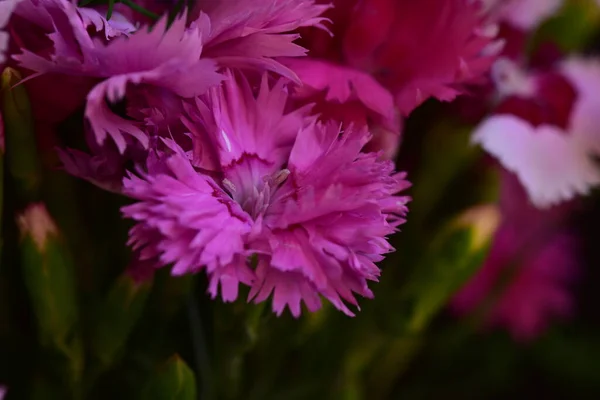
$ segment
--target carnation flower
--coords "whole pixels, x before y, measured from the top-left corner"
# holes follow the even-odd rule
[[[340,1],[335,4],[340,8],[346,7],[352,10],[350,16],[338,10],[339,21],[332,17],[333,21],[343,25],[336,30],[341,39],[342,54],[329,60],[368,73],[380,84],[392,93],[402,114],[406,115],[430,96],[445,101],[453,100],[462,91],[463,85],[479,80],[492,63],[497,46],[491,47],[494,31],[486,28],[478,3],[468,0],[437,0],[415,1],[369,0],[360,2],[353,1],[349,3]],[[305,83],[320,90],[319,84],[313,84],[313,79],[322,80],[325,75],[333,82],[343,79],[343,70],[338,71],[336,75],[327,74],[325,69],[322,75],[313,74],[314,79],[306,78]],[[337,46],[340,41],[332,41],[333,47]],[[314,40],[323,41],[322,36]]]
[[[99,145],[109,136],[123,153],[133,138],[146,147],[150,139],[141,128],[142,122],[115,114],[104,101],[115,103],[126,97],[134,96],[131,91],[160,90],[181,98],[192,98],[206,92],[208,88],[219,83],[222,78],[216,69],[220,66],[257,68],[286,73],[287,69],[275,61],[274,57],[304,55],[304,50],[292,42],[298,35],[283,33],[305,25],[321,24],[318,14],[328,7],[314,5],[312,1],[299,0],[252,2],[244,1],[226,2],[221,6],[207,8],[212,17],[202,12],[188,25],[186,15],[179,15],[167,29],[167,16],[163,16],[152,28],[142,27],[138,29],[122,15],[117,15],[117,22],[107,21],[94,10],[79,8],[66,0],[29,0],[18,13],[24,18],[51,31],[50,38],[53,45],[50,55],[24,48],[21,54],[15,56],[22,66],[34,72],[34,76],[50,73],[87,77],[99,81],[87,95],[86,114]],[[205,46],[210,49],[210,58],[202,53]]]
[[[554,71],[534,73],[523,72],[509,62],[503,67],[502,80],[498,86],[503,99],[495,114],[483,121],[474,133],[473,140],[498,159],[503,166],[516,174],[528,193],[531,202],[538,207],[547,207],[588,193],[590,188],[600,183],[600,171],[593,157],[600,154],[600,130],[595,122],[597,111],[600,107],[600,70],[598,61],[574,58],[564,62]]]
[[[501,209],[503,221],[495,236],[490,252],[482,267],[456,295],[451,304],[451,308],[460,315],[475,312],[483,313],[484,323],[487,327],[503,326],[508,329],[515,339],[524,341],[533,339],[542,333],[554,319],[565,319],[573,313],[573,299],[569,289],[577,275],[576,240],[564,225],[569,206],[550,210],[540,211],[528,204],[525,192],[515,177],[505,172],[503,177]]]
[[[314,103],[323,120],[340,120],[369,125],[376,138],[371,146],[374,150],[380,145],[386,157],[394,157],[400,142],[403,117],[431,96],[448,102],[464,91],[467,84],[479,82],[494,59],[493,55],[498,49],[492,40],[495,32],[486,26],[478,5],[470,0],[432,1],[351,0],[345,1],[334,1],[335,8],[324,14],[332,20],[333,38],[315,29],[304,30],[302,43],[310,50],[309,57],[284,60],[285,64],[297,73],[304,85],[295,91],[295,97],[304,102]]]
[[[279,315],[287,306],[295,317],[299,315],[303,301],[311,312],[321,307],[320,296],[324,297],[348,315],[353,315],[344,302],[357,305],[353,292],[369,298],[373,296],[366,282],[377,279],[380,271],[375,264],[392,250],[386,239],[404,220],[408,197],[395,195],[409,186],[404,173],[395,173],[392,162],[379,160],[377,154],[360,152],[369,139],[367,130],[349,127],[341,131],[338,125],[317,123],[306,107],[286,112],[287,88],[281,80],[270,89],[265,75],[255,98],[247,81],[229,75],[224,84],[197,101],[196,107],[190,107],[185,122],[191,131],[194,147],[192,154],[184,152],[173,140],[164,138],[148,160],[146,169],[128,177],[124,183],[124,192],[139,201],[123,209],[124,215],[137,222],[130,232],[130,243],[143,260],[154,260],[157,268],[173,263],[172,274],[179,275],[205,270],[210,278],[209,291],[214,298],[219,290],[224,301],[237,299],[239,282],[251,286],[249,298],[257,302],[263,301],[273,294],[273,310]]]

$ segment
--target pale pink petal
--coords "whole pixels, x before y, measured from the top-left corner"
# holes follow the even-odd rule
[[[9,42],[9,37],[8,32],[4,31],[12,14],[15,10],[18,3],[23,0],[0,0],[0,67],[4,64],[6,60],[5,52],[7,51]]]
[[[516,174],[528,193],[532,203],[539,207],[547,207],[583,194],[587,194],[592,186],[600,184],[600,170],[592,158],[588,148],[580,143],[574,135],[569,135],[557,127],[546,125],[534,127],[527,122],[510,115],[500,115],[488,118],[475,131],[473,141],[481,145],[485,150],[498,159],[503,166]]]
[[[487,0],[488,6],[492,8],[494,17],[507,22],[521,29],[528,31],[532,30],[539,26],[543,21],[556,14],[563,5],[564,0]]]

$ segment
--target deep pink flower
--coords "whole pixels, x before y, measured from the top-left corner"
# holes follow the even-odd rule
[[[507,62],[502,80],[498,85],[499,93],[504,99],[495,114],[485,120],[475,131],[473,140],[498,159],[503,166],[516,174],[528,193],[531,202],[538,207],[546,207],[588,193],[591,187],[600,184],[600,170],[592,156],[600,154],[600,129],[595,122],[597,111],[600,107],[600,67],[597,61],[575,58],[563,62],[554,71],[534,73],[525,72]]]
[[[297,98],[316,102],[316,107],[325,121],[332,115],[352,116],[354,121],[367,121],[373,131],[387,132],[385,136],[372,143],[387,144],[390,148],[381,148],[389,156],[393,155],[400,142],[401,116],[406,115],[430,96],[449,101],[465,90],[466,84],[479,82],[493,59],[492,32],[485,26],[478,4],[469,0],[428,0],[419,2],[399,0],[339,0],[334,2],[335,8],[324,14],[333,21],[331,29],[335,36],[330,37],[324,32],[313,29],[304,30],[302,44],[310,50],[308,58],[288,60],[283,62],[295,71],[304,84],[296,93]],[[395,133],[396,140],[392,142],[390,133]]]
[[[385,87],[393,93],[397,104],[403,114],[407,114],[428,97],[435,97],[443,101],[453,100],[461,91],[463,84],[478,80],[487,70],[493,61],[490,46],[493,33],[485,28],[479,5],[471,0],[428,0],[416,2],[412,1],[371,0],[358,3],[344,37],[344,55],[349,65],[368,71]]]
[[[527,203],[526,195],[520,184],[514,176],[504,173],[503,179],[501,208],[503,221],[496,234],[489,254],[484,264],[476,275],[457,293],[450,306],[459,315],[475,312],[482,313],[485,327],[503,326],[508,329],[516,340],[530,340],[541,334],[554,319],[564,319],[572,314],[574,305],[570,289],[577,275],[576,240],[564,227],[565,219],[568,215],[569,207],[555,208],[545,211],[537,210]]]
[[[107,21],[94,10],[80,9],[66,0],[28,0],[18,10],[18,15],[36,25],[50,31],[50,47],[42,50],[23,48],[21,53],[15,56],[22,66],[34,72],[33,76],[51,73],[87,77],[97,83],[87,96],[86,113],[99,145],[109,136],[114,140],[120,152],[124,152],[131,136],[147,147],[149,138],[142,128],[143,121],[115,114],[105,102],[115,103],[126,97],[127,101],[139,91],[164,90],[180,98],[192,98],[205,92],[210,87],[219,83],[222,78],[216,71],[221,66],[267,69],[294,76],[289,70],[272,58],[282,56],[302,56],[306,51],[292,42],[298,35],[285,33],[299,26],[320,24],[319,14],[328,7],[302,0],[250,2],[246,1],[224,2],[219,6],[205,5],[210,17],[202,12],[188,24],[186,15],[179,16],[168,29],[166,15],[151,29],[144,27],[134,31],[134,25],[123,15],[116,15],[116,21]],[[205,46],[209,55],[202,54]],[[152,108],[146,104],[139,107]]]
[[[199,13],[198,24],[209,18],[210,22],[205,32],[206,36],[205,56],[217,60],[219,64],[231,68],[254,68],[260,71],[272,71],[294,80],[295,74],[276,60],[277,57],[298,57],[306,55],[306,49],[293,42],[300,37],[294,31],[301,27],[313,26],[320,30],[325,30],[323,23],[326,19],[321,16],[330,6],[329,4],[315,4],[316,0],[228,0],[225,1],[198,2],[193,16]]]
[[[287,88],[282,80],[269,89],[265,75],[255,98],[247,81],[230,76],[224,84],[199,100],[196,107],[190,107],[185,122],[192,132],[194,150],[189,155],[169,139],[164,139],[148,161],[147,170],[124,181],[125,193],[140,201],[123,209],[124,214],[138,223],[130,231],[130,242],[143,260],[156,260],[156,267],[173,264],[172,274],[194,273],[204,269],[210,278],[209,291],[214,298],[221,286],[221,297],[226,301],[237,299],[239,282],[251,286],[250,300],[263,301],[273,293],[273,310],[279,314],[288,306],[294,316],[299,316],[302,300],[312,312],[321,306],[319,296],[323,296],[348,315],[353,315],[344,302],[357,305],[353,292],[366,297],[373,297],[366,281],[378,279],[379,270],[374,263],[382,260],[385,253],[393,250],[386,240],[404,220],[408,198],[394,195],[409,186],[403,174],[393,173],[393,163],[378,160],[377,153],[360,153],[369,138],[367,130],[349,127],[341,133],[337,125],[317,123],[306,107],[286,113]]]

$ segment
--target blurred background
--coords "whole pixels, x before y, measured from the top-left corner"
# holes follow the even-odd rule
[[[597,193],[542,211],[531,207],[518,180],[471,142],[472,130],[487,112],[476,90],[448,105],[429,100],[407,118],[396,162],[413,183],[408,221],[391,240],[396,250],[382,263],[382,281],[372,286],[376,298],[360,300],[361,311],[351,319],[327,304],[318,312],[295,319],[288,313],[275,317],[268,303],[247,304],[244,292],[234,304],[209,299],[205,275],[174,278],[163,268],[150,281],[139,282],[126,271],[132,257],[125,244],[130,223],[122,219],[119,209],[129,201],[59,171],[54,145],[84,148],[79,130],[83,115],[77,112],[61,124],[56,137],[21,144],[18,161],[25,172],[21,175],[3,170],[2,247],[0,270],[0,383],[9,388],[6,399],[135,399],[235,399],[260,400],[343,399],[498,399],[503,398],[600,399],[600,236],[600,198]],[[526,37],[530,55],[549,42],[564,54],[600,55],[600,17],[590,1],[569,1]],[[33,236],[20,234],[30,218],[43,218],[49,214],[54,222],[50,238],[41,249]],[[3,80],[5,121],[11,119],[11,98],[5,90],[11,82]],[[33,129],[25,117],[19,129]],[[39,205],[25,209],[27,203]]]

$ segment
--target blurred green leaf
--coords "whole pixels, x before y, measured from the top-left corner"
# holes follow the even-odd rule
[[[598,368],[598,354],[600,354],[600,345],[597,332],[591,334],[587,331],[571,332],[562,332],[556,329],[546,335],[533,346],[534,354],[539,367],[543,371],[554,380],[567,385],[574,385],[583,390],[591,390],[596,391],[600,390],[600,368]]]
[[[414,185],[411,194],[413,198],[410,209],[410,222],[419,224],[427,218],[431,218],[432,211],[439,203],[444,201],[449,191],[449,187],[455,178],[461,174],[476,161],[481,152],[476,146],[469,144],[472,130],[471,126],[458,125],[450,120],[444,119],[432,129],[425,141],[420,162],[420,168],[418,174],[413,177]]]
[[[92,354],[100,361],[103,368],[109,367],[113,362],[126,342],[132,330],[142,313],[152,286],[152,281],[136,283],[128,273],[124,273],[115,283],[104,300],[97,309],[93,324],[91,343]]]
[[[594,0],[571,0],[565,2],[561,12],[546,21],[537,31],[533,36],[529,44],[530,49],[535,49],[541,44],[547,42],[552,42],[559,46],[563,51],[568,52],[580,50],[585,46],[597,29],[600,18],[600,12],[597,5]]]
[[[143,399],[152,400],[197,400],[197,393],[196,380],[193,372],[179,356],[175,355],[162,367],[145,388],[142,397]]]
[[[450,298],[475,272],[484,260],[496,229],[500,221],[499,212],[495,206],[488,205],[472,208],[452,221],[433,238],[429,251],[418,268],[414,272],[404,288],[403,297],[412,304],[407,326],[408,332],[416,333],[423,332],[431,320],[446,304]]]
[[[15,69],[5,68],[2,74],[2,97],[3,103],[2,112],[4,120],[6,147],[6,156],[8,168],[15,181],[18,196],[27,201],[39,200],[39,194],[41,182],[41,170],[39,158],[37,153],[33,120],[29,99],[24,86],[20,85],[14,86],[22,79]]]
[[[22,239],[20,245],[23,274],[37,322],[39,339],[42,346],[57,352],[66,358],[68,365],[68,382],[75,383],[79,381],[83,367],[82,343],[78,328],[78,320],[77,301],[71,256],[61,239],[58,229],[43,203],[33,203],[17,217],[17,223]]]

